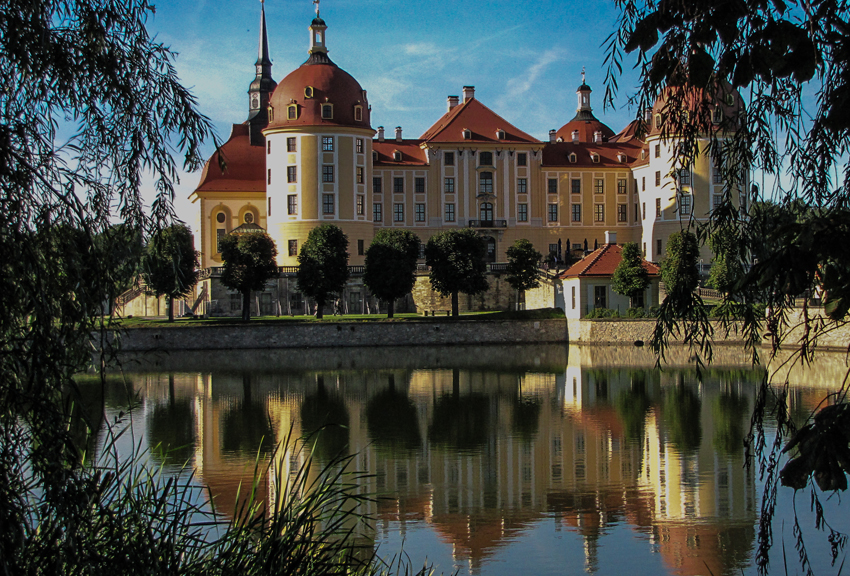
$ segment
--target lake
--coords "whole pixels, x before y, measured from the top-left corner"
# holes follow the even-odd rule
[[[379,498],[360,510],[376,519],[360,540],[386,557],[404,550],[416,566],[430,561],[439,572],[467,574],[756,574],[754,558],[763,484],[756,466],[746,467],[744,445],[763,369],[753,369],[736,348],[718,347],[716,361],[699,378],[685,351],[673,350],[673,365],[658,370],[649,351],[632,347],[548,346],[270,350],[126,356],[122,374],[111,374],[106,396],[109,419],[125,408],[127,386],[139,392],[126,441],[171,448],[155,457],[172,473],[187,461],[215,497],[217,510],[226,514],[235,508],[238,483],[250,479],[257,453],[270,457],[273,446],[292,430],[297,436],[328,424],[315,445],[318,459],[325,462],[337,453],[353,454],[353,466],[370,474],[361,489]],[[830,391],[837,390],[844,375],[844,356],[823,354],[812,369],[795,368],[782,378],[791,381],[787,407],[800,422]],[[800,573],[793,532],[792,490],[780,488],[770,572]],[[797,509],[810,556],[817,573],[838,573],[829,563],[827,535],[814,529],[808,492],[797,496]],[[834,496],[825,503],[834,528],[848,531],[846,514]],[[262,494],[279,488],[267,483]]]

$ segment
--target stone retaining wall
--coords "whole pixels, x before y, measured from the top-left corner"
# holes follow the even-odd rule
[[[643,319],[567,319],[569,339],[571,343],[597,344],[631,344],[638,340],[648,343],[651,339],[656,323],[655,318]],[[725,337],[725,331],[719,322],[713,322],[715,342],[743,342],[741,336],[734,331]]]
[[[204,325],[172,327],[144,327],[129,329],[121,334],[121,349],[125,351],[157,351],[253,349],[275,349],[296,348],[445,345],[459,345],[566,342],[566,320],[558,319],[534,320],[477,321],[473,320],[444,321],[336,323],[338,322],[305,323],[285,322],[264,324],[259,322],[237,325]]]

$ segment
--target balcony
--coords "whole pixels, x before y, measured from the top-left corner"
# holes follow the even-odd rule
[[[467,227],[474,228],[507,228],[507,220],[470,220]]]

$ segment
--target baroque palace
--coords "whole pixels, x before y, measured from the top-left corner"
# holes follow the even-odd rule
[[[317,12],[309,27],[309,58],[277,84],[272,77],[264,10],[261,14],[260,44],[255,78],[249,87],[249,119],[233,126],[229,140],[209,159],[191,199],[199,209],[195,228],[203,267],[214,271],[221,263],[217,240],[235,230],[265,229],[276,242],[280,267],[297,266],[297,254],[312,227],[329,222],[341,227],[349,239],[350,265],[363,265],[365,252],[378,228],[399,227],[414,231],[424,244],[432,234],[452,228],[472,227],[486,240],[490,263],[506,262],[506,250],[519,238],[527,238],[544,255],[580,254],[606,241],[606,232],[615,232],[618,242],[639,242],[648,261],[662,261],[668,236],[681,228],[684,221],[705,219],[722,198],[723,182],[711,159],[705,153],[687,170],[674,170],[676,142],[660,137],[661,103],[646,113],[650,126],[647,134],[639,138],[637,120],[616,133],[595,117],[591,105],[591,88],[584,82],[578,87],[576,115],[542,142],[518,128],[477,100],[473,86],[464,86],[460,96],[448,96],[446,112],[419,138],[404,138],[400,127],[392,133],[371,126],[367,90],[328,57],[326,39],[327,25]],[[716,114],[731,114],[742,107],[738,94],[730,93],[716,103]],[[275,298],[285,308],[304,305],[288,281]],[[365,311],[365,298],[358,293],[344,299],[357,311]],[[274,294],[264,294],[258,312],[272,313]],[[209,295],[227,309],[238,302],[222,303],[226,293],[215,294],[211,284]]]

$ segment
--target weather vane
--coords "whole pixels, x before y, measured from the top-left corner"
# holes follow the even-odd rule
[[[315,5],[315,9],[317,17],[319,16],[319,6],[320,0],[313,0],[313,4]]]
[[[582,70],[582,84],[586,83],[585,82],[585,68],[583,65]],[[315,2],[318,2],[318,0],[315,0]]]

